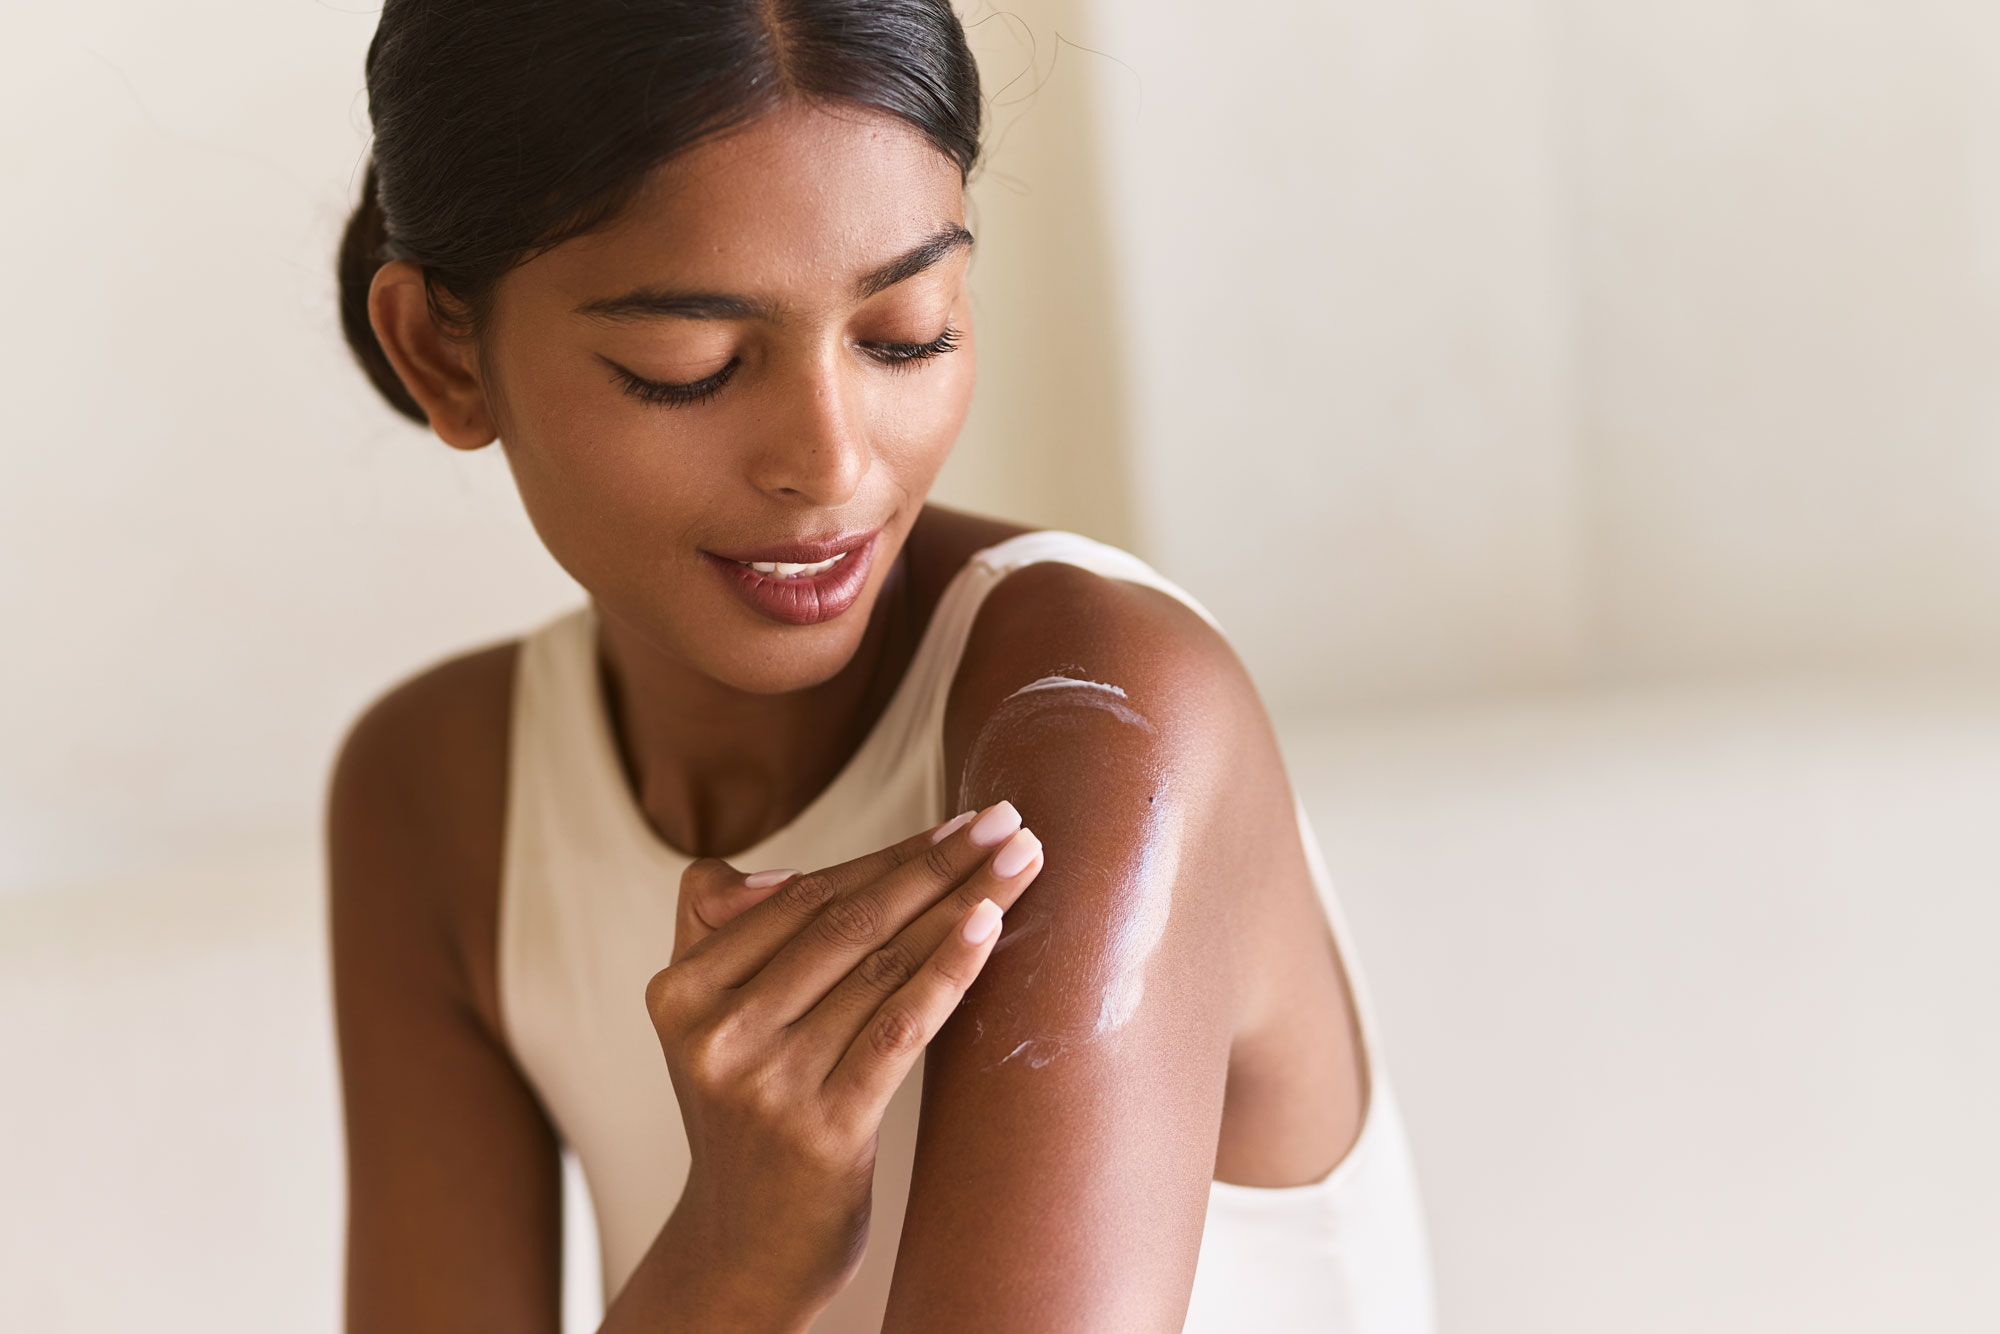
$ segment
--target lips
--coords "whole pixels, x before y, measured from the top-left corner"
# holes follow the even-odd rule
[[[702,556],[749,608],[766,618],[787,625],[810,625],[832,619],[850,608],[865,588],[880,528],[868,532],[754,547],[702,551]]]
[[[753,562],[807,564],[824,561],[842,553],[849,553],[870,542],[880,532],[879,528],[861,532],[750,548],[706,549],[706,553],[742,563]]]

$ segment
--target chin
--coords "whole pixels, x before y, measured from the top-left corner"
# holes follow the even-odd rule
[[[839,619],[843,624],[760,633],[738,642],[737,651],[720,653],[704,664],[710,675],[724,684],[747,693],[773,695],[808,689],[825,683],[846,668],[857,652],[867,624],[867,608],[857,605]]]

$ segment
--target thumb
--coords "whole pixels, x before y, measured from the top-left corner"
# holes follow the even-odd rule
[[[775,870],[744,874],[720,858],[698,858],[682,873],[676,917],[676,933],[670,962],[676,962],[701,941],[774,892],[783,883],[799,873],[792,870]]]

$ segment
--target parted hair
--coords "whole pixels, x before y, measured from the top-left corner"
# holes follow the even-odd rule
[[[978,157],[982,108],[977,69],[950,0],[386,0],[365,63],[373,138],[358,203],[344,230],[336,265],[344,336],[371,382],[397,411],[423,424],[427,419],[390,364],[369,322],[368,295],[376,271],[391,260],[405,260],[422,268],[433,314],[450,328],[475,333],[484,319],[494,282],[520,262],[611,220],[628,204],[650,171],[700,142],[736,129],[789,101],[844,102],[893,115],[913,126],[969,176]]]

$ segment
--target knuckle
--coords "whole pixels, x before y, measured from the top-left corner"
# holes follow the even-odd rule
[[[991,896],[992,892],[972,880],[954,890],[950,897],[955,917],[961,918],[977,906],[982,899]]]
[[[795,877],[785,883],[773,897],[784,909],[801,917],[815,915],[835,898],[836,888],[833,878],[820,871]]]
[[[674,965],[654,973],[646,984],[645,997],[648,1012],[658,1026],[672,1023],[679,1014],[681,1006],[682,980],[685,972]]]
[[[927,847],[921,854],[923,868],[927,877],[935,881],[948,884],[956,883],[962,873],[958,866],[948,842]]]
[[[680,884],[681,892],[685,895],[700,895],[733,873],[726,862],[714,857],[703,857],[690,862],[682,874]]]
[[[739,1041],[733,1026],[726,1019],[708,1022],[684,1036],[681,1042],[682,1062],[687,1072],[702,1084],[712,1086],[729,1082],[737,1072]]]
[[[893,941],[863,958],[854,971],[861,984],[873,991],[884,992],[894,991],[903,985],[913,976],[918,965],[909,947],[900,941]]]
[[[870,1048],[879,1057],[888,1060],[904,1057],[923,1047],[926,1040],[922,1024],[909,1009],[899,1006],[886,1009],[878,1016],[870,1031]]]
[[[850,946],[868,943],[876,937],[881,925],[882,915],[880,907],[873,899],[864,897],[847,897],[836,899],[825,906],[818,919],[817,929],[824,940],[833,945]]]
[[[933,962],[932,967],[934,974],[940,983],[954,993],[961,993],[969,988],[978,975],[983,960],[956,958],[939,958]]]

